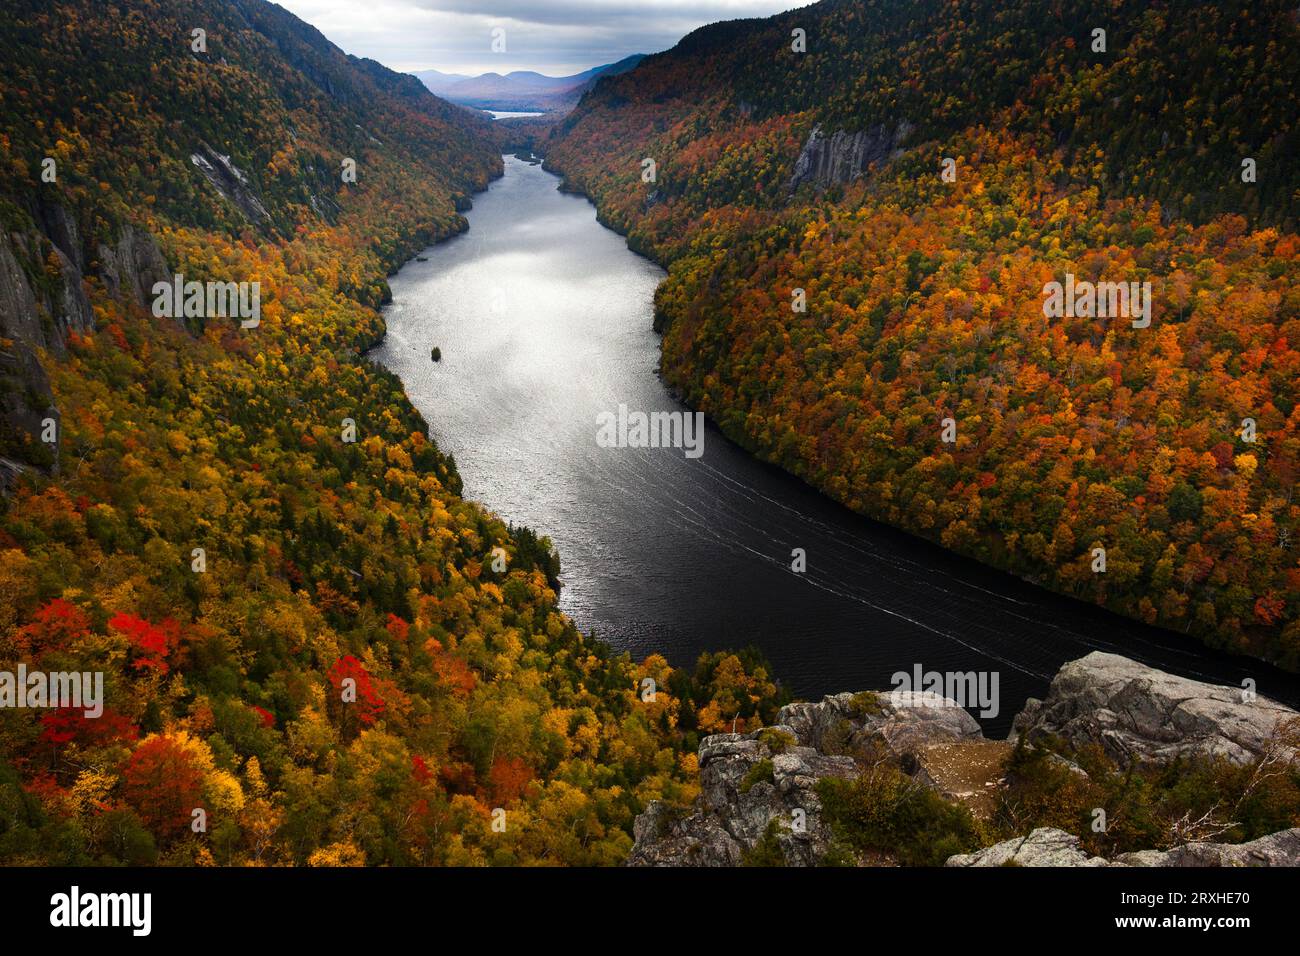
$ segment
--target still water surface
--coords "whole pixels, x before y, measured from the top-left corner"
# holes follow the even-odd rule
[[[1263,665],[1210,653],[1178,635],[1146,627],[1040,589],[853,514],[784,473],[751,458],[710,426],[698,460],[673,449],[598,448],[597,414],[617,410],[685,411],[658,379],[659,338],[651,329],[653,291],[665,273],[596,222],[594,209],[584,198],[558,193],[556,176],[507,156],[505,176],[475,198],[469,232],[427,250],[393,278],[386,342],[371,355],[400,376],[441,448],[454,454],[468,497],[553,539],[562,554],[562,607],[585,630],[638,657],[660,651],[675,665],[690,664],[702,650],[757,644],[793,693],[805,699],[843,690],[886,689],[895,670],[997,671],[1000,679],[1001,713],[983,722],[987,733],[1003,734],[1027,696],[1041,696],[1059,665],[1096,649],[1117,652],[1178,673],[1229,683],[1254,676],[1261,694],[1300,701],[1300,680]],[[806,549],[807,573],[790,571],[793,548]],[[441,348],[441,363],[429,359],[433,346]]]

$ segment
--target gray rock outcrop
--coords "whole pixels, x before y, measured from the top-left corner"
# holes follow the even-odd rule
[[[136,302],[146,309],[150,309],[153,299],[152,288],[157,281],[171,281],[172,274],[157,244],[152,236],[129,225],[124,226],[116,242],[112,245],[101,243],[98,248],[99,274],[110,294],[117,298],[127,298]]]
[[[1248,763],[1281,746],[1285,726],[1299,716],[1294,710],[1263,697],[1244,698],[1242,690],[1178,677],[1114,654],[1095,652],[1061,667],[1043,700],[1030,699],[1013,723],[1012,738],[1022,736],[1031,742],[1048,735],[1056,736],[1077,747],[1096,742],[1118,763],[1164,763],[1180,756],[1222,757],[1240,765]]]
[[[972,853],[953,856],[945,862],[946,867],[1028,866],[1035,867],[1231,867],[1300,865],[1300,827],[1281,831],[1244,844],[1190,843],[1164,851],[1150,850],[1122,854],[1112,860],[1091,856],[1080,847],[1080,838],[1060,829],[1046,827],[1036,829],[1026,836],[1007,840]]]
[[[51,206],[45,210],[47,221],[53,221],[58,243],[34,228],[26,231],[0,231],[0,340],[0,427],[0,493],[6,493],[19,477],[36,469],[57,471],[57,443],[42,442],[44,420],[58,417],[49,381],[38,355],[39,349],[63,356],[69,332],[86,332],[94,328],[94,319],[84,287],[75,222],[66,213]]]
[[[230,156],[218,152],[206,143],[200,143],[198,149],[190,157],[192,163],[209,183],[227,200],[238,209],[250,223],[259,226],[269,222],[270,215],[255,191],[249,177],[232,162]]]
[[[153,283],[170,277],[166,262],[152,236],[126,225],[115,244],[100,244],[95,257],[88,258],[75,215],[56,203],[38,203],[30,207],[31,227],[23,230],[0,230],[0,340],[0,413],[0,493],[6,492],[15,480],[32,470],[57,470],[57,443],[42,442],[43,420],[58,417],[48,379],[38,355],[41,349],[60,357],[65,354],[69,334],[94,331],[94,317],[85,286],[88,268],[97,274],[111,294],[149,308]]]
[[[1250,842],[1236,845],[1204,842],[1193,842],[1166,851],[1148,850],[1123,854],[1115,858],[1117,862],[1126,866],[1195,867],[1300,866],[1300,828],[1293,828],[1265,836]]]
[[[900,146],[913,128],[903,120],[892,128],[881,124],[864,131],[852,132],[838,129],[828,137],[823,132],[820,124],[815,126],[796,160],[789,187],[792,192],[805,182],[810,182],[818,186],[850,182],[860,177],[873,164],[879,165],[901,154]]]
[[[706,736],[699,746],[700,796],[690,808],[653,801],[634,823],[635,842],[627,863],[634,866],[736,866],[761,847],[766,860],[775,848],[786,865],[818,865],[831,848],[832,838],[816,789],[819,779],[853,779],[878,761],[887,761],[927,788],[987,819],[995,809],[1012,743],[984,739],[975,720],[953,701],[919,692],[831,694],[819,702],[789,704],[778,712],[776,726],[749,733]],[[1274,768],[1299,758],[1287,734],[1299,713],[1265,698],[1244,699],[1240,690],[1176,677],[1116,655],[1095,653],[1062,666],[1043,701],[1030,700],[1015,720],[1012,738],[1057,737],[1076,747],[1098,743],[1120,765],[1166,762],[1184,756],[1216,757],[1243,764],[1266,758]],[[1242,845],[1194,842],[1170,849],[1134,852],[1107,859],[1088,854],[1077,835],[1043,826],[1025,835],[947,859],[946,866],[1300,866],[1300,828],[1278,832]],[[1084,779],[1085,770],[1057,754],[1052,760]]]
[[[823,820],[815,785],[825,777],[855,778],[864,768],[852,754],[912,756],[929,744],[983,739],[976,721],[953,701],[920,694],[841,694],[825,697],[821,702],[791,704],[779,711],[776,726],[745,734],[719,734],[704,738],[699,747],[701,797],[687,811],[655,801],[635,820],[635,844],[627,862],[634,866],[738,866],[774,824],[774,837],[787,866],[816,866],[830,849],[831,835]]]
[[[44,348],[61,355],[69,331],[85,332],[93,328],[93,316],[82,282],[82,271],[64,251],[37,232],[0,232],[0,328],[5,336],[35,348]]]
[[[773,820],[782,854],[789,865],[816,865],[829,848],[829,836],[820,819],[821,805],[814,788],[822,777],[852,778],[859,772],[856,762],[847,756],[826,756],[809,747],[784,744],[794,739],[791,730],[778,726],[747,734],[723,734],[706,737],[699,749],[701,794],[694,812],[683,815],[656,801],[637,819],[634,830],[636,841],[628,865],[739,865],[745,852],[759,843]]]
[[[822,749],[831,745],[855,751],[874,743],[882,744],[894,755],[902,757],[934,742],[982,739],[978,722],[953,701],[912,690],[862,694],[843,693],[825,696],[819,703],[795,703],[787,705],[778,712],[777,722],[793,731],[801,745]]]
[[[951,856],[944,865],[948,867],[1044,866],[1103,867],[1111,865],[1105,858],[1091,856],[1080,848],[1080,838],[1057,828],[1043,827],[1034,830],[1026,836],[1001,842],[972,853]]]

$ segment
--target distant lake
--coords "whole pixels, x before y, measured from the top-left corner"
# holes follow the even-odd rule
[[[543,116],[547,114],[543,112],[529,112],[507,111],[485,110],[495,119],[505,119]]]
[[[1041,696],[1060,665],[1097,649],[1119,653],[1180,674],[1232,684],[1253,676],[1261,694],[1293,703],[1300,699],[1300,681],[1265,665],[1210,652],[1188,637],[1149,627],[1041,589],[849,512],[787,474],[757,461],[709,426],[701,458],[688,459],[680,449],[601,448],[595,443],[597,414],[619,409],[686,412],[657,377],[659,339],[652,329],[652,295],[664,272],[627,248],[623,238],[599,225],[587,200],[558,192],[556,176],[507,156],[504,177],[474,199],[469,232],[427,250],[392,279],[387,338],[371,356],[398,374],[441,448],[454,454],[468,497],[553,539],[563,563],[561,606],[584,630],[639,658],[659,651],[675,666],[690,666],[702,650],[758,645],[781,680],[798,696],[815,699],[829,692],[888,689],[895,671],[997,671],[1001,713],[983,722],[987,734],[1003,735],[1027,696]],[[791,571],[793,548],[807,552],[806,573]],[[441,363],[429,359],[434,345],[441,349]]]

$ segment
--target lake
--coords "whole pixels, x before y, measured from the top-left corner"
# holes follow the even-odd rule
[[[506,156],[505,175],[474,199],[469,232],[426,250],[392,279],[387,338],[371,355],[400,376],[440,447],[455,455],[467,497],[554,540],[563,563],[561,607],[586,631],[639,658],[658,651],[676,666],[690,665],[701,651],[755,644],[764,651],[784,685],[804,699],[844,690],[889,689],[892,673],[912,670],[997,672],[1001,711],[981,720],[987,734],[1003,735],[1027,696],[1041,696],[1059,665],[1098,649],[1120,653],[1179,674],[1233,684],[1253,676],[1260,693],[1293,703],[1300,699],[1300,681],[1266,665],[1213,653],[1183,636],[1142,625],[1036,587],[849,512],[783,472],[757,461],[708,426],[700,458],[690,458],[679,448],[600,447],[596,416],[619,410],[686,413],[658,378],[659,342],[651,327],[653,291],[665,273],[599,224],[587,199],[557,192],[558,179],[541,168]],[[792,571],[793,549],[806,552],[806,572]]]

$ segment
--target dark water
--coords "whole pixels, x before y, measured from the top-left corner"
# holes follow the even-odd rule
[[[888,689],[895,670],[996,671],[1001,693],[999,716],[982,721],[988,734],[1003,733],[1027,696],[1040,696],[1060,664],[1098,649],[1117,652],[1184,675],[1235,684],[1250,675],[1263,695],[1300,700],[1300,681],[1259,663],[1212,654],[1182,636],[1144,626],[1055,595],[855,515],[778,470],[754,460],[709,427],[702,457],[690,460],[681,449],[598,448],[596,416],[624,404],[634,411],[683,411],[657,377],[658,337],[651,331],[652,295],[663,270],[628,250],[622,238],[599,225],[587,200],[559,193],[555,176],[507,156],[505,177],[475,199],[468,233],[430,249],[393,279],[387,339],[373,356],[399,375],[442,449],[454,453],[469,498],[553,538],[563,558],[562,606],[583,629],[638,657],[660,651],[675,665],[690,664],[702,650],[755,644],[764,650],[779,677],[797,696],[809,698],[843,690]],[[807,573],[790,570],[793,548],[807,551]],[[440,364],[429,360],[434,345],[443,351]]]

